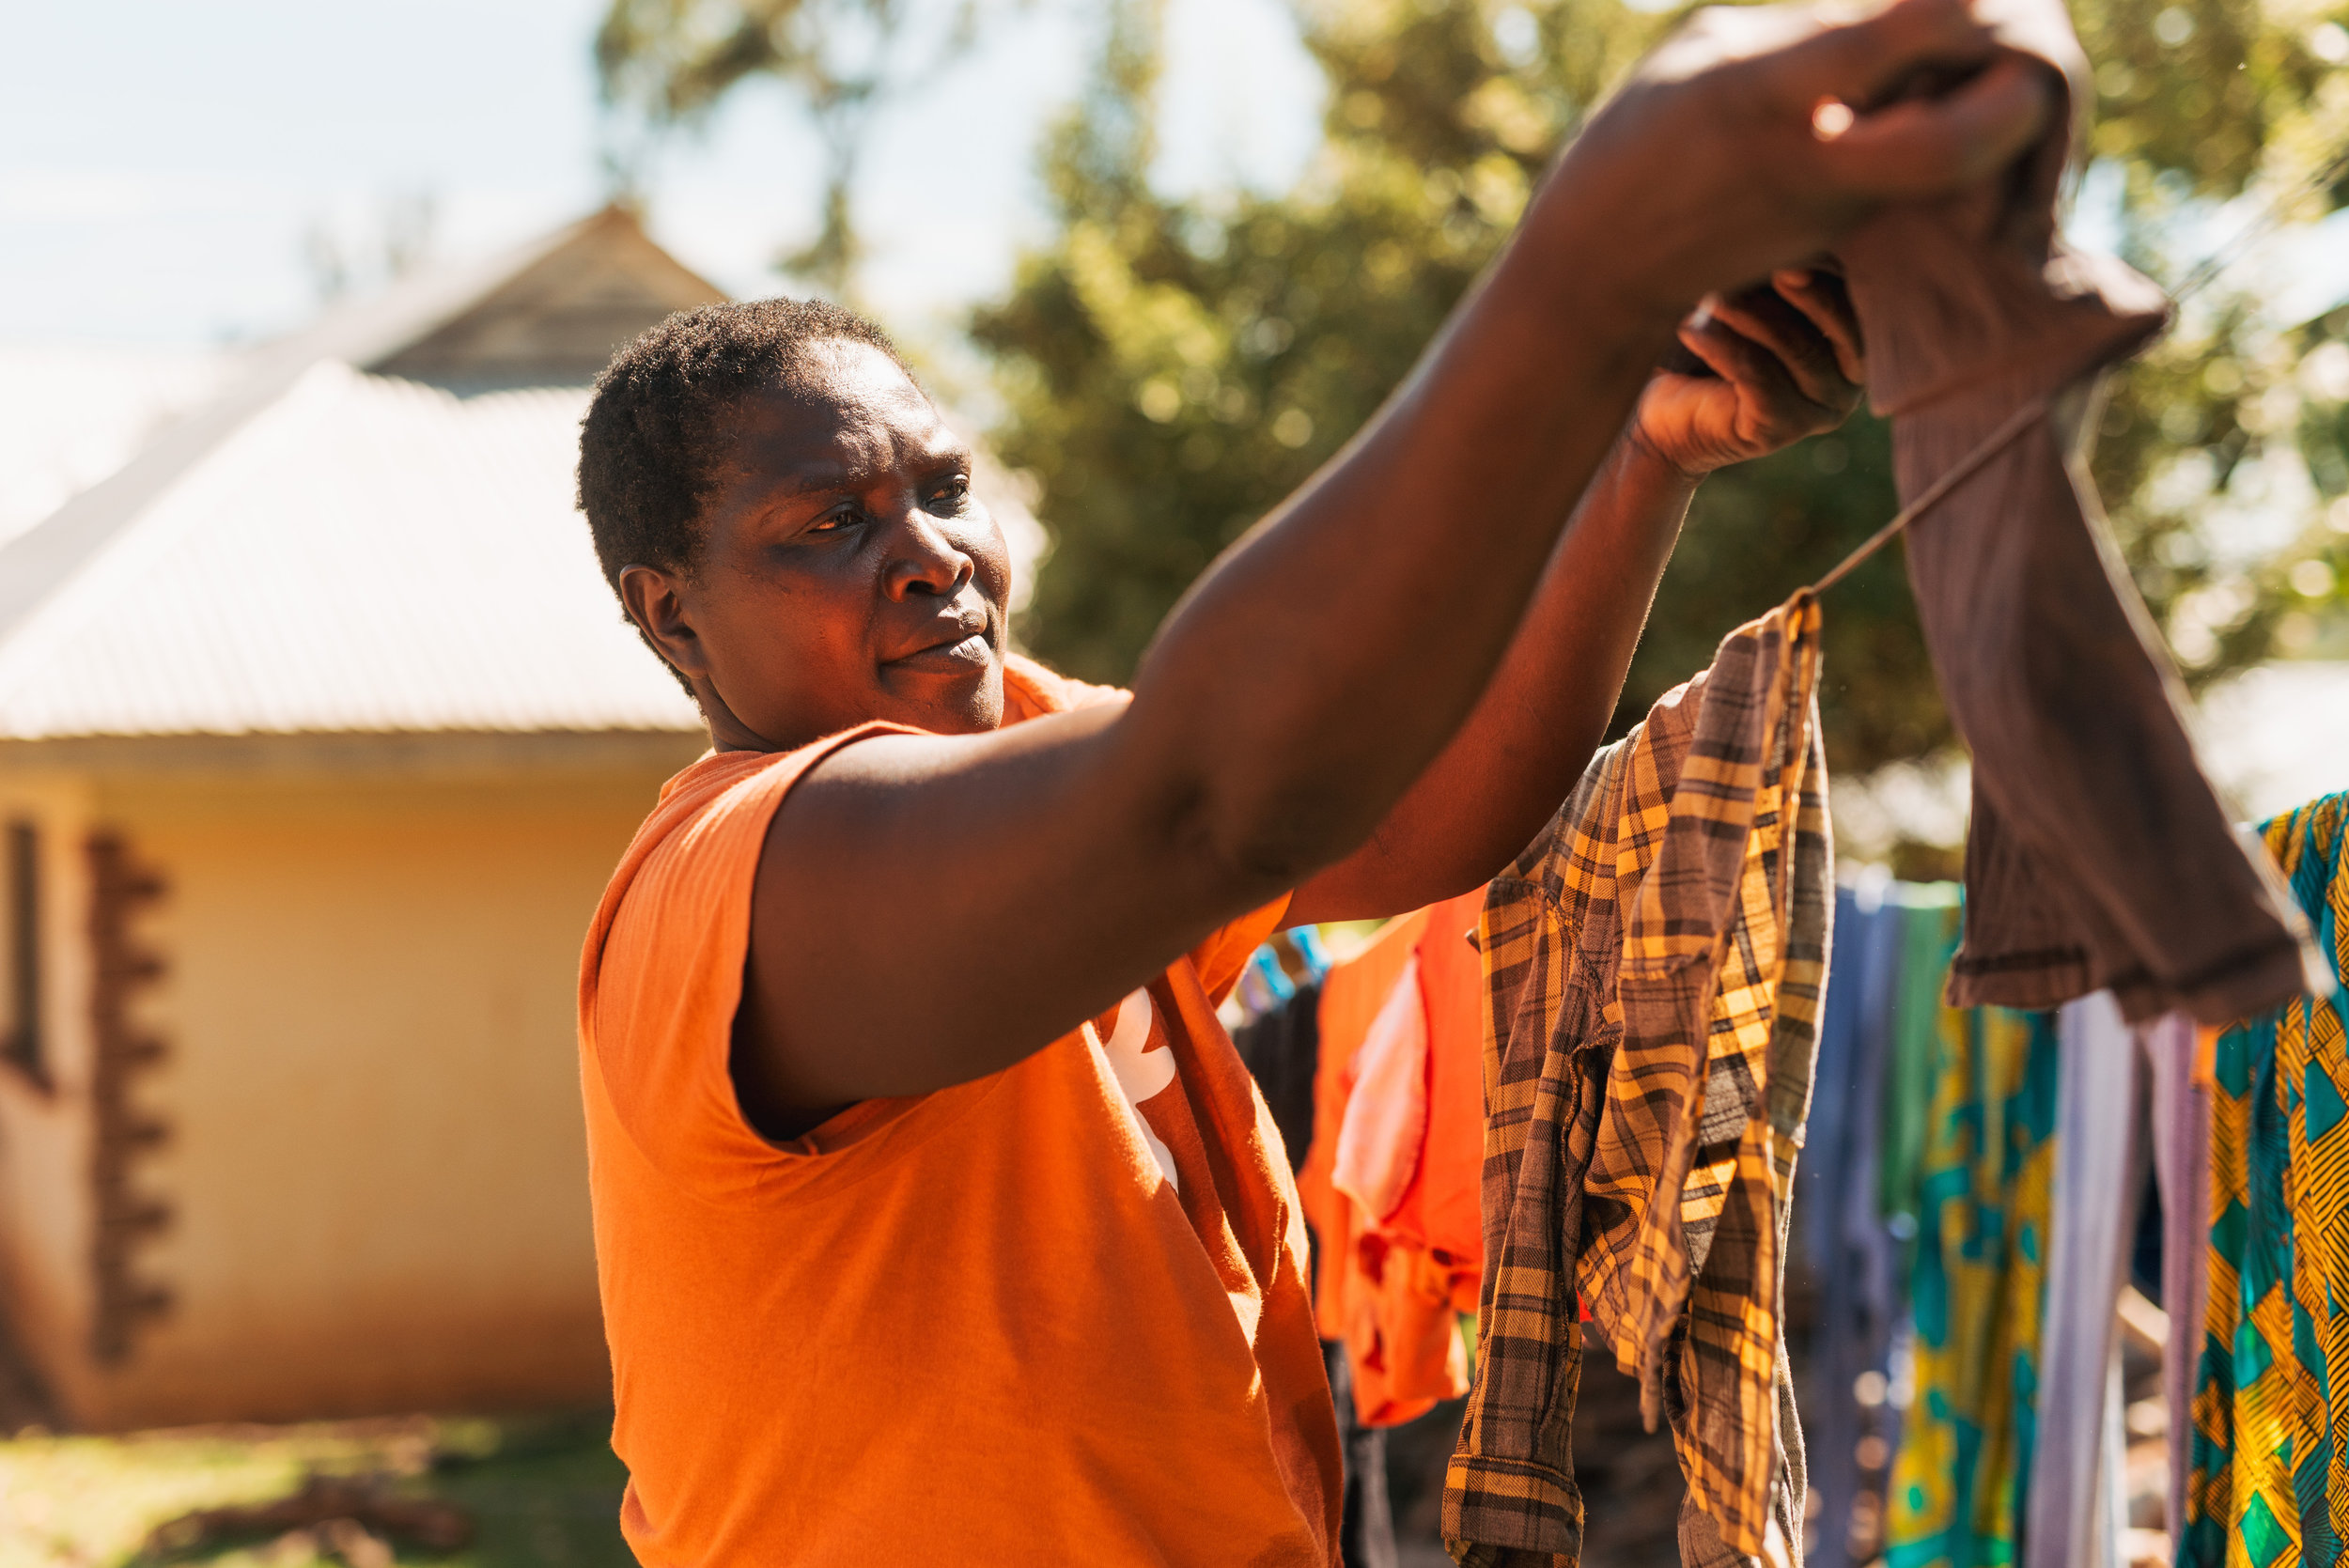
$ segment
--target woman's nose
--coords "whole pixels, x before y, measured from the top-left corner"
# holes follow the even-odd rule
[[[952,598],[972,578],[976,565],[926,511],[917,506],[908,508],[889,567],[887,582],[890,598],[899,599],[917,594]]]

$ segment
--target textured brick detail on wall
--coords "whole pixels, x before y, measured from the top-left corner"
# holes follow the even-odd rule
[[[163,897],[166,888],[160,875],[139,864],[119,834],[100,831],[86,844],[91,880],[89,934],[93,972],[91,998],[94,1063],[91,1082],[94,1134],[91,1169],[96,1219],[92,1249],[96,1293],[91,1351],[101,1363],[118,1363],[129,1357],[138,1327],[170,1310],[171,1291],[140,1268],[142,1245],[171,1223],[171,1207],[139,1182],[141,1161],[168,1138],[168,1125],[140,1109],[134,1088],[141,1077],[163,1060],[167,1048],[163,1041],[133,1021],[133,1001],[165,972],[163,957],[139,942],[134,928],[138,914]]]

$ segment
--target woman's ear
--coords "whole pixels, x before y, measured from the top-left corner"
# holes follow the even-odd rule
[[[661,568],[640,565],[623,567],[618,579],[619,597],[629,616],[653,649],[681,674],[689,677],[707,676],[707,660],[700,641],[691,622],[684,583],[678,576]]]

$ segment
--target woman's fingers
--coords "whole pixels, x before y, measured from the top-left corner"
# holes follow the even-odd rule
[[[1827,23],[1814,35],[1786,52],[1787,65],[1800,73],[1801,87],[1807,94],[1835,97],[1855,106],[1876,101],[1890,88],[1922,68],[1976,65],[1988,61],[1998,47],[1992,30],[1976,16],[1970,0],[1892,0],[1851,20],[1830,21],[1822,9],[1812,8],[1810,14]]]
[[[1712,315],[1771,353],[1784,369],[1796,391],[1808,402],[1838,412],[1846,411],[1858,399],[1858,386],[1842,369],[1835,345],[1797,308],[1770,287],[1744,291],[1714,303]]]
[[[1765,409],[1777,410],[1809,402],[1781,356],[1732,325],[1722,315],[1720,302],[1712,301],[1707,308],[1682,324],[1678,334],[1681,342],[1731,386],[1751,395]]]
[[[1865,199],[1898,199],[1935,196],[1981,180],[2012,162],[2038,141],[2057,103],[2049,68],[2011,54],[2000,58],[1943,97],[1904,99],[1875,110],[1859,110],[1848,120],[1813,114],[1821,167],[1845,194]]]
[[[1817,268],[1780,270],[1771,280],[1776,293],[1802,314],[1832,348],[1840,375],[1857,388],[1866,380],[1864,338],[1843,278],[1832,272]]]
[[[2060,82],[2047,65],[2002,46],[1969,0],[1899,0],[1849,21],[1858,6],[1817,0],[1812,3],[1702,9],[1651,55],[1578,137],[1552,189],[1581,194],[1582,220],[1602,235],[1619,236],[1631,294],[1676,311],[1706,287],[1751,278],[1831,246],[1885,203],[1935,197],[1984,182],[2036,146],[2061,101]],[[1846,380],[1859,366],[1858,342],[1812,320],[1832,344]],[[1574,211],[1576,197],[1563,194],[1546,206]]]

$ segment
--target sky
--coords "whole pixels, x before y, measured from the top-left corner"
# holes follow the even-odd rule
[[[212,394],[228,364],[219,350],[299,328],[322,303],[311,242],[320,235],[348,256],[379,256],[387,214],[426,196],[432,206],[430,260],[483,256],[564,225],[603,203],[608,125],[599,114],[590,48],[604,0],[207,0],[13,7],[0,65],[0,541],[121,464],[158,425]],[[1006,288],[1019,246],[1047,237],[1035,167],[1042,136],[1081,87],[1098,46],[1098,0],[1007,0],[976,50],[889,104],[876,123],[857,189],[864,301],[940,374],[969,358],[955,331],[970,305]],[[1281,0],[1167,0],[1159,179],[1173,189],[1285,188],[1314,154],[1325,86]],[[755,82],[737,89],[705,126],[667,138],[643,173],[653,235],[681,259],[739,297],[784,288],[770,261],[813,238],[820,183],[816,137],[786,88]],[[957,0],[914,0],[917,19],[942,17]]]
[[[180,349],[253,340],[298,326],[319,302],[304,246],[319,232],[370,254],[390,205],[425,194],[435,204],[434,248],[443,258],[486,253],[575,218],[602,201],[604,136],[588,48],[605,0],[403,0],[396,6],[313,0],[125,0],[125,4],[16,7],[0,63],[0,343]],[[1002,0],[980,49],[884,109],[859,183],[859,221],[872,252],[861,285],[888,325],[915,340],[944,340],[967,305],[1004,288],[1019,244],[1044,232],[1034,172],[1039,139],[1081,84],[1101,23],[1099,0]],[[1324,87],[1282,0],[1169,0],[1159,179],[1175,190],[1287,186],[1313,154]],[[817,146],[786,88],[747,84],[700,131],[673,136],[647,171],[653,231],[682,258],[738,294],[775,290],[770,258],[812,236],[818,188]],[[2349,288],[2349,219],[2261,247],[2267,295],[2318,310]],[[935,18],[957,0],[912,0]]]
[[[567,222],[602,201],[601,137],[589,49],[600,0],[402,0],[397,7],[307,0],[134,0],[134,4],[17,7],[0,62],[0,344],[88,344],[168,351],[247,340],[297,326],[319,303],[305,245],[313,232],[368,252],[392,203],[428,194],[440,256],[477,255]],[[885,110],[863,171],[858,217],[873,253],[863,287],[890,324],[918,336],[1007,284],[1019,244],[1043,232],[1034,169],[1039,138],[1083,81],[1100,8],[1079,0],[1025,0],[972,54]],[[1171,0],[1161,177],[1176,188],[1287,184],[1312,154],[1323,86],[1279,0]],[[647,179],[654,234],[685,260],[738,294],[779,287],[767,259],[813,234],[818,179],[815,139],[783,89],[755,84],[739,90],[701,132],[673,139]]]
[[[321,303],[311,239],[373,256],[389,210],[422,196],[432,201],[432,255],[448,261],[492,252],[575,219],[605,199],[604,145],[589,45],[606,0],[205,0],[16,6],[0,62],[0,538],[119,463],[158,421],[209,393],[219,349],[298,328]],[[857,186],[863,301],[941,377],[941,387],[984,401],[984,386],[955,330],[971,305],[1005,288],[1020,245],[1047,238],[1035,167],[1041,137],[1081,87],[1099,44],[1101,0],[998,0],[979,48],[883,107]],[[1158,180],[1174,191],[1288,187],[1314,155],[1326,85],[1299,42],[1285,0],[1168,0]],[[670,137],[644,172],[653,234],[683,260],[739,296],[780,290],[770,259],[813,237],[819,192],[819,153],[811,127],[781,85],[753,82],[737,90],[704,127]],[[2322,225],[2260,238],[2230,274],[2286,321],[2349,296],[2349,211]],[[2092,244],[2100,237],[2093,175],[2075,225]],[[910,0],[932,27],[960,0]]]
[[[0,540],[121,463],[160,421],[207,396],[225,371],[219,349],[298,328],[321,303],[304,245],[314,233],[368,250],[391,204],[427,194],[434,203],[433,254],[449,261],[491,252],[579,217],[604,200],[603,138],[588,48],[605,0],[204,0],[14,6],[0,63]],[[973,54],[887,108],[865,158],[857,215],[870,253],[861,287],[887,325],[914,346],[952,355],[955,325],[971,304],[1003,290],[1020,245],[1046,237],[1034,169],[1041,136],[1080,87],[1098,39],[1100,0],[1002,0],[1003,18]],[[1174,191],[1287,187],[1313,157],[1325,88],[1281,0],[1167,0],[1159,181]],[[737,92],[700,132],[674,139],[646,171],[653,234],[682,259],[737,295],[781,288],[769,259],[813,235],[818,182],[815,137],[783,88],[754,85]],[[2295,232],[2260,236],[2233,274],[2280,320],[2297,320],[2349,295],[2349,213]],[[2099,238],[2092,176],[2077,225],[2091,244]],[[2232,213],[2212,226],[2215,248],[2236,225]]]

